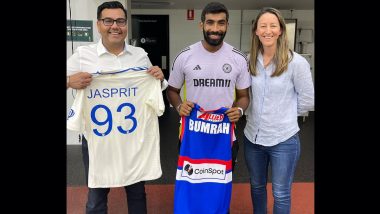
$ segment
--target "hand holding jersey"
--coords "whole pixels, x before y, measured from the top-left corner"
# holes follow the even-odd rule
[[[194,108],[194,103],[189,101],[184,101],[183,103],[179,104],[179,107],[178,105],[177,110],[180,116],[189,116],[191,111],[192,111],[193,106]]]
[[[226,114],[231,122],[237,122],[242,115],[243,117],[243,112],[242,108],[238,107],[230,107],[226,112]],[[194,103],[189,101],[184,101],[184,102],[180,104],[177,106],[177,110],[180,116],[189,116],[191,111],[194,106]]]
[[[83,89],[90,85],[92,80],[92,74],[85,72],[78,71],[78,72],[69,76],[67,76],[67,88],[79,89]],[[164,81],[164,75],[161,69],[157,66],[151,66],[147,71],[150,75],[154,76],[157,79],[161,79],[159,80]]]
[[[67,76],[67,88],[80,89],[82,89],[86,87],[91,84],[92,79],[92,75],[86,72],[80,72]]]
[[[159,80],[164,81],[164,75],[161,69],[162,68],[160,68],[157,66],[153,66],[151,67],[146,71],[157,79],[161,79]]]
[[[241,117],[239,108],[246,109],[249,103],[248,89],[251,84],[248,66],[248,60],[245,54],[223,41],[227,31],[229,14],[227,9],[222,3],[212,2],[205,6],[202,12],[200,26],[204,39],[183,49],[174,60],[169,79],[169,87],[167,91],[168,101],[176,108],[182,118],[182,127],[180,149],[180,157],[178,162],[177,177],[175,191],[174,213],[188,214],[195,213],[228,213],[231,195],[232,173],[237,156],[238,144],[233,132],[233,124]],[[184,103],[180,94],[182,87],[186,89],[184,95]],[[200,106],[209,111],[198,114]],[[214,111],[222,106],[237,106],[229,109],[225,107]]]
[[[145,185],[145,181],[158,178],[161,174],[159,151],[159,130],[157,116],[161,115],[164,109],[162,97],[162,92],[168,85],[160,68],[152,65],[146,52],[141,48],[132,46],[127,43],[128,28],[127,23],[127,11],[119,1],[111,1],[100,4],[97,9],[97,18],[96,25],[101,37],[97,44],[92,44],[78,47],[67,62],[67,77],[82,71],[95,74],[88,78],[94,80],[90,83],[85,82],[78,86],[68,84],[67,86],[82,88],[78,92],[76,98],[77,104],[70,113],[70,121],[79,115],[83,115],[87,137],[82,137],[82,150],[84,166],[89,188],[86,206],[86,213],[106,213],[108,208],[107,204],[110,187],[123,186],[127,194],[128,212],[133,213],[147,213]],[[136,71],[136,67],[149,67],[148,71]],[[117,73],[104,75],[109,70]],[[130,72],[122,72],[126,68],[130,68]],[[84,108],[74,108],[80,106],[80,99]],[[83,124],[76,125],[80,128]]]
[[[241,108],[237,107],[233,107],[229,108],[226,112],[227,117],[228,116],[230,121],[233,122],[237,122],[242,115]]]

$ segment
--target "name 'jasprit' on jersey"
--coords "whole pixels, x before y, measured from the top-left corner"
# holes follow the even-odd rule
[[[88,187],[93,188],[102,188],[126,186],[144,180],[151,180],[159,178],[162,174],[160,159],[158,116],[163,114],[165,106],[163,100],[160,81],[146,72],[146,67],[124,69],[128,72],[118,72],[114,74],[102,73],[94,78],[90,85],[84,89],[78,90],[73,105],[70,110],[67,125],[67,129],[78,131],[84,134],[88,142],[89,159]]]

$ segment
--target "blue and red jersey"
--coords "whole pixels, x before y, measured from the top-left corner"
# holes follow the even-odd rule
[[[233,141],[233,137],[234,123],[231,123],[225,112],[229,109],[224,107],[216,110],[209,111],[205,111],[196,103],[189,116],[182,118],[181,145],[176,177],[174,199],[174,213],[187,214],[199,213],[210,214],[219,214],[228,213],[230,204],[232,187],[232,158],[231,149]]]

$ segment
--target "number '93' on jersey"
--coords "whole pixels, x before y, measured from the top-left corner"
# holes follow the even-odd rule
[[[158,116],[163,114],[165,106],[163,100],[160,81],[149,74],[145,70],[141,71],[132,70],[127,72],[116,72],[105,75],[95,75],[89,87],[78,91],[68,116],[67,123],[67,129],[83,132],[88,140],[89,158],[89,166],[88,187],[93,188],[118,187],[129,185],[144,180],[151,180],[159,178],[162,173],[160,161]]]

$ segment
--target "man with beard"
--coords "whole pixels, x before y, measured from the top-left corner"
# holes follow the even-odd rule
[[[125,40],[128,32],[127,19],[127,11],[119,1],[102,2],[97,9],[97,20],[96,25],[101,38],[97,43],[78,47],[74,54],[67,59],[67,88],[82,89],[78,91],[67,125],[68,129],[82,132],[82,151],[86,182],[88,190],[85,214],[108,214],[108,195],[112,187],[124,187],[127,197],[128,213],[147,214],[147,202],[145,188],[145,181],[159,178],[162,173],[160,162],[159,145],[159,130],[157,116],[163,112],[164,108],[162,100],[160,85],[163,91],[167,84],[161,69],[157,66],[153,66],[146,52],[141,48],[128,45]],[[149,134],[144,128],[149,121]],[[97,91],[88,96],[83,94],[93,91]],[[145,100],[146,104],[137,101]],[[142,83],[150,83],[148,86]],[[161,79],[161,83],[157,79]]]
[[[168,101],[176,108],[180,116],[189,116],[195,104],[196,103],[205,110],[215,110],[224,107],[230,108],[225,113],[231,122],[236,123],[243,114],[249,103],[249,98],[248,89],[251,85],[248,67],[248,60],[245,54],[223,41],[227,31],[229,14],[227,9],[223,4],[216,2],[211,2],[205,6],[202,12],[199,26],[203,33],[204,40],[200,41],[185,48],[178,54],[173,63],[169,79],[169,86],[167,92]],[[233,133],[233,144],[228,152],[232,153],[232,172],[236,161],[238,147],[238,143]],[[180,95],[180,91],[184,84],[186,94],[183,101]],[[181,140],[179,143],[179,150],[181,155]],[[203,148],[196,148],[201,150]]]

